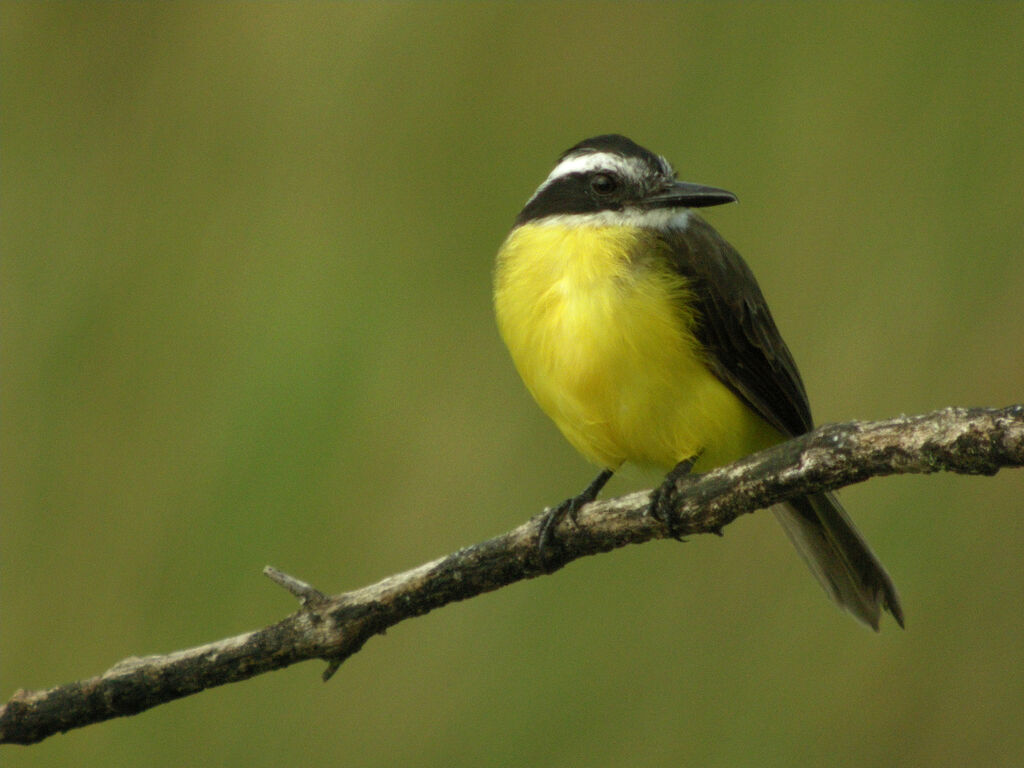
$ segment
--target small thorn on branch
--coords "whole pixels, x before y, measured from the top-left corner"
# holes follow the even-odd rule
[[[264,567],[263,574],[288,591],[299,600],[301,604],[305,607],[323,602],[327,599],[324,594],[307,583],[268,565]]]
[[[342,662],[341,660],[330,660],[327,667],[322,674],[322,678],[323,682],[327,683],[340,667]]]

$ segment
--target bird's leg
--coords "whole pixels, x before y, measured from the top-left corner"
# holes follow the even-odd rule
[[[673,469],[668,472],[660,486],[651,493],[651,500],[646,513],[668,527],[674,538],[683,541],[678,531],[678,495],[677,482],[680,478],[689,475],[700,454],[698,454],[678,463]]]
[[[551,542],[555,526],[567,515],[576,525],[578,511],[584,506],[594,500],[612,476],[614,471],[610,469],[604,469],[581,493],[564,501],[556,507],[548,511],[543,520],[538,534],[537,549],[538,558],[541,568],[548,571],[546,554]]]

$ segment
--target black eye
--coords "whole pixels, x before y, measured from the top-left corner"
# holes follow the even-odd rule
[[[590,182],[591,189],[599,196],[606,196],[614,192],[618,185],[617,180],[611,175],[604,173],[597,173],[591,177]]]

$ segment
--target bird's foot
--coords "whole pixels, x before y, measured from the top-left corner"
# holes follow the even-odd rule
[[[548,555],[554,538],[554,530],[566,515],[576,526],[578,512],[584,506],[594,500],[611,477],[614,471],[605,469],[601,472],[581,493],[564,501],[547,512],[541,523],[537,543],[537,557],[540,568],[546,572],[551,572],[554,568]]]
[[[699,458],[699,454],[677,464],[665,477],[663,481],[651,494],[651,500],[647,509],[646,513],[667,527],[672,537],[680,541],[686,541],[682,537],[679,510],[679,491],[677,485],[679,479],[690,474],[693,466]]]

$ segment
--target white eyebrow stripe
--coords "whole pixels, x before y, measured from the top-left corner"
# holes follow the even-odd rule
[[[585,173],[601,169],[611,170],[628,174],[632,170],[631,165],[620,155],[604,152],[590,152],[583,154],[571,155],[558,164],[547,177],[546,182],[575,173]]]

